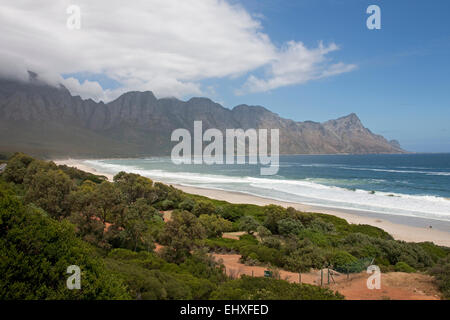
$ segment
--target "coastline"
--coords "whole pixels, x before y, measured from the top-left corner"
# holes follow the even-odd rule
[[[430,241],[436,244],[450,247],[450,232],[433,228],[429,228],[429,224],[425,224],[430,220],[422,219],[418,219],[413,225],[401,223],[401,220],[406,218],[411,220],[415,220],[409,217],[391,216],[389,217],[398,217],[397,222],[388,221],[384,215],[380,214],[356,213],[351,210],[347,210],[307,205],[299,203],[275,200],[238,192],[202,188],[169,183],[184,192],[203,196],[218,200],[223,200],[232,203],[254,204],[262,206],[272,204],[279,205],[285,207],[292,207],[301,211],[314,212],[333,215],[344,219],[353,224],[366,224],[381,228],[390,234],[397,240],[401,240],[409,242],[421,242]],[[57,165],[65,165],[78,168],[80,170],[107,177],[111,182],[114,176],[109,173],[101,172],[85,164],[80,160],[71,159],[63,160],[53,160]],[[153,180],[165,183],[168,182],[157,180]],[[434,219],[434,223],[439,222]]]

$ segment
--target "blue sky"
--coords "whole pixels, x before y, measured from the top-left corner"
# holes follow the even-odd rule
[[[260,20],[264,31],[271,39],[274,44],[280,46],[291,40],[303,42],[307,47],[316,47],[319,41],[337,44],[340,49],[332,54],[334,60],[357,65],[355,70],[332,77],[278,88],[265,92],[236,95],[235,90],[244,83],[247,75],[235,78],[210,78],[201,81],[204,87],[212,86],[215,91],[208,96],[229,108],[239,104],[262,105],[284,117],[300,121],[308,120],[323,121],[355,112],[369,129],[390,139],[398,139],[406,150],[421,152],[450,152],[450,26],[449,20],[450,1],[416,1],[398,0],[394,1],[334,0],[245,0],[235,1]],[[376,3],[381,9],[381,30],[369,30],[366,26],[366,7]],[[100,83],[113,87],[117,84],[105,80]],[[186,99],[196,94],[182,96]]]
[[[353,112],[357,113],[368,128],[391,139],[398,139],[406,149],[419,152],[450,152],[450,25],[449,21],[450,1],[379,1],[343,0],[300,1],[278,0],[267,1],[247,0],[241,2],[250,12],[263,14],[263,27],[272,39],[281,43],[291,39],[303,41],[307,45],[314,46],[318,40],[337,43],[341,49],[333,55],[346,63],[353,63],[358,66],[356,70],[330,78],[282,88],[263,93],[235,96],[227,89],[228,83],[218,83],[219,91],[226,106],[231,106],[241,103],[263,105],[284,117],[300,120],[323,121]],[[378,4],[381,9],[382,30],[367,30],[365,21],[368,16],[365,12],[369,4]]]
[[[186,99],[195,96],[206,96],[228,108],[241,104],[262,105],[283,117],[299,121],[312,120],[321,122],[355,112],[367,127],[389,139],[397,139],[405,149],[418,152],[450,152],[450,25],[449,20],[450,0],[193,0],[189,1],[169,0],[116,0],[75,0],[80,9],[81,28],[68,28],[67,1],[42,0],[38,2],[32,1],[3,0],[0,7],[4,32],[0,33],[0,42],[5,44],[0,51],[0,74],[28,76],[26,70],[33,70],[53,83],[62,83],[75,95],[96,100],[109,101],[129,90],[152,90],[158,97],[171,96]],[[366,26],[368,6],[373,4],[381,7],[381,30],[369,30]]]

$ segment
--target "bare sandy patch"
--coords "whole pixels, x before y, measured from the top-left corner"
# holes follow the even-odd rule
[[[368,290],[367,283],[368,274],[362,273],[346,282],[342,282],[328,286],[333,290],[337,290],[349,300],[382,300],[386,299],[395,300],[439,300],[440,296],[439,292],[435,285],[431,276],[415,273],[392,272],[392,273],[381,274],[381,289]]]
[[[385,299],[398,300],[439,300],[440,296],[431,276],[415,273],[410,273],[394,272],[381,275],[381,289],[375,289],[371,290],[367,288],[367,280],[370,275],[364,272],[350,275],[343,274],[333,271],[330,277],[330,283],[328,286],[328,278],[327,269],[322,270],[314,270],[308,273],[296,273],[284,270],[277,269],[280,279],[288,281],[292,283],[304,283],[314,285],[321,285],[323,282],[323,286],[339,292],[344,295],[347,300],[381,300]],[[258,277],[264,277],[264,271],[270,268],[262,266],[249,266],[240,262],[240,255],[236,254],[212,254],[217,261],[221,261],[225,266],[227,275],[234,278],[238,278],[244,275]]]
[[[165,211],[161,211],[159,212],[163,214],[163,218],[164,222],[166,222],[167,224],[167,222],[172,220],[172,214],[173,210],[169,210]]]

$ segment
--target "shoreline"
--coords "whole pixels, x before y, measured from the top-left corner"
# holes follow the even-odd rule
[[[271,204],[279,205],[285,207],[292,207],[301,211],[314,212],[328,214],[342,218],[353,224],[365,224],[381,228],[393,236],[397,240],[401,240],[409,242],[420,242],[431,241],[438,245],[450,247],[450,232],[433,228],[429,228],[431,220],[419,218],[390,215],[391,220],[396,220],[395,222],[387,220],[386,215],[333,208],[315,206],[285,201],[275,200],[238,192],[203,188],[170,183],[159,180],[153,180],[171,185],[187,193],[199,195],[218,200],[223,200],[231,203],[240,204],[253,204],[263,206]],[[99,171],[81,162],[82,160],[69,159],[65,160],[54,160],[55,164],[75,167],[83,171],[98,175],[102,175],[112,182],[113,174]],[[409,225],[398,221],[406,218],[412,220]],[[438,220],[433,220],[435,225]]]

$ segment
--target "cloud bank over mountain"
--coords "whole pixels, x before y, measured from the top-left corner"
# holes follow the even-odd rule
[[[309,48],[296,39],[278,47],[263,30],[260,20],[241,6],[228,1],[208,0],[181,1],[175,0],[96,1],[80,0],[76,1],[28,0],[5,0],[0,5],[0,19],[2,23],[0,58],[0,75],[7,78],[24,79],[28,77],[27,70],[35,71],[50,83],[62,83],[74,94],[97,100],[109,101],[130,90],[152,90],[160,97],[171,96],[200,95],[206,93],[202,80],[243,77],[243,85],[235,90],[239,94],[272,90],[286,85],[299,84],[353,70],[356,66],[333,60],[331,54],[339,48],[335,43],[322,44]],[[67,29],[68,7],[74,3],[81,8],[81,28],[76,30]],[[103,75],[120,85],[113,88],[103,87],[95,80],[78,81],[80,73],[91,75]],[[256,75],[261,68],[267,71],[262,75]]]

